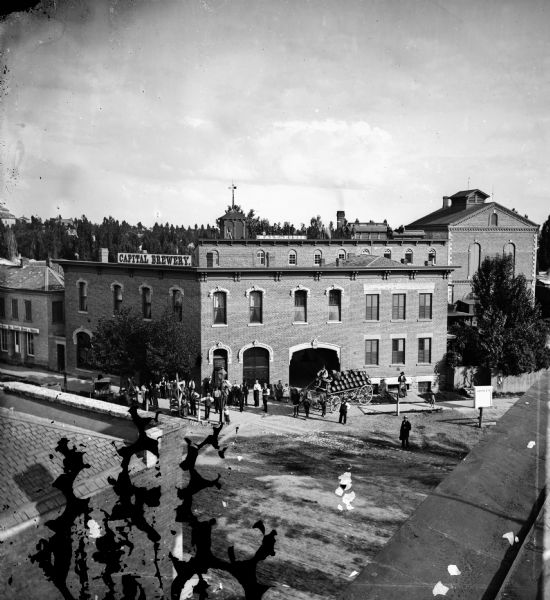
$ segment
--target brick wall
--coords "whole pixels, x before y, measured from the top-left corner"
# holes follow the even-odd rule
[[[391,249],[391,259],[400,262],[408,248],[413,250],[413,264],[424,265],[428,258],[429,251],[433,249],[437,252],[436,260],[437,264],[447,264],[446,239],[430,239],[421,240],[409,240],[405,239],[361,241],[351,240],[306,240],[302,242],[284,241],[271,242],[259,240],[250,240],[245,243],[237,241],[222,241],[218,244],[206,244],[198,246],[196,256],[198,266],[203,267],[207,266],[206,256],[208,252],[218,251],[220,268],[256,268],[261,267],[261,259],[257,253],[263,251],[269,255],[266,260],[269,267],[278,267],[285,268],[289,266],[288,258],[291,251],[297,252],[297,267],[314,267],[314,256],[316,251],[320,251],[325,264],[334,264],[340,253],[344,252],[359,255],[365,251],[370,254],[383,256],[385,249]]]
[[[202,377],[211,376],[213,365],[208,363],[209,351],[215,347],[228,348],[231,363],[228,367],[228,378],[241,382],[243,376],[242,349],[256,341],[271,347],[270,380],[289,382],[289,348],[304,344],[311,347],[329,344],[339,348],[341,369],[364,368],[374,377],[396,377],[402,369],[410,375],[431,377],[434,373],[434,365],[444,355],[446,347],[447,281],[442,276],[429,273],[411,280],[405,275],[393,275],[386,281],[379,275],[358,275],[354,282],[347,276],[322,276],[318,282],[310,275],[293,275],[285,273],[279,282],[271,277],[235,280],[229,277],[209,277],[208,281],[201,283],[202,339]],[[263,305],[263,324],[254,326],[249,323],[249,302],[245,292],[254,286],[265,291]],[[299,285],[308,288],[307,324],[293,324],[294,300],[290,291]],[[217,288],[227,291],[227,327],[213,325],[213,300],[210,294]],[[328,323],[328,289],[334,285],[342,288],[342,319],[340,323]],[[378,322],[366,322],[365,317],[365,293],[380,293],[380,313]],[[391,318],[392,296],[396,292],[405,293],[407,299],[406,320],[394,322]],[[406,337],[406,361],[404,365],[392,365],[391,352],[392,336]],[[432,364],[418,365],[418,336],[432,337]],[[433,293],[433,311],[431,320],[419,321],[419,291]],[[365,366],[365,338],[379,339],[379,366]]]

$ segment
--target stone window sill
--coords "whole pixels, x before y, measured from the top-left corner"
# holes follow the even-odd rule
[[[219,323],[215,323],[217,324],[212,324],[211,327],[215,328],[219,328],[228,327],[227,323],[223,324]]]
[[[254,327],[261,326],[264,324],[259,322],[255,322],[253,323],[248,323],[247,326],[250,327]]]
[[[292,325],[309,325],[309,323],[307,322],[292,322]]]

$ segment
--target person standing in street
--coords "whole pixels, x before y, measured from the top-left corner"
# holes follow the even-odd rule
[[[327,405],[326,394],[323,392],[321,392],[319,398],[319,403],[321,407],[321,416],[324,417],[326,416],[326,409]]]
[[[260,395],[262,391],[262,386],[260,385],[258,380],[255,380],[254,387],[253,385],[253,390],[254,406],[257,407],[259,406]]]
[[[280,402],[282,400],[283,396],[283,387],[282,382],[280,379],[275,386],[275,399]]]
[[[306,418],[307,420],[309,417],[309,412],[311,405],[311,392],[312,391],[308,390],[305,395],[303,401],[304,410]]]
[[[249,389],[247,384],[246,381],[243,381],[242,386],[242,393],[245,405],[248,406]]]
[[[291,388],[290,393],[291,400],[293,407],[293,417],[298,417],[299,415],[300,398],[300,394],[298,390],[295,387]]]
[[[340,404],[339,417],[339,423],[346,424],[347,422],[347,416],[349,405],[349,404],[346,399]]]
[[[204,418],[206,421],[209,420],[210,412],[212,404],[212,398],[209,391],[208,391],[204,400],[205,411]]]
[[[411,428],[411,424],[405,415],[401,424],[400,431],[399,439],[401,440],[403,449],[409,449],[409,436]]]
[[[242,386],[239,386],[237,392],[238,403],[240,412],[243,412],[244,408],[244,393],[242,389]]]
[[[266,414],[268,411],[268,401],[270,393],[267,383],[263,383],[262,393],[263,409]]]

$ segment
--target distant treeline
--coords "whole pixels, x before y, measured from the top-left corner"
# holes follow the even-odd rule
[[[140,223],[132,225],[125,221],[119,221],[111,217],[105,217],[100,224],[93,223],[84,216],[74,219],[52,218],[45,220],[33,216],[29,221],[20,220],[13,226],[4,226],[0,221],[0,257],[13,258],[19,255],[30,259],[41,260],[48,258],[91,260],[98,260],[99,248],[109,248],[109,260],[115,261],[117,253],[145,251],[149,253],[184,254],[189,252],[199,239],[217,239],[220,234],[218,226],[202,225],[188,226],[156,223],[149,229]],[[312,217],[308,226],[301,224],[299,228],[288,222],[271,224],[268,220],[256,216],[254,210],[250,210],[246,217],[249,238],[253,239],[263,233],[270,235],[303,235],[313,239],[332,237],[349,237],[352,231],[347,225],[342,229],[335,229],[332,222],[326,227],[319,216]],[[237,205],[234,209],[241,210]]]

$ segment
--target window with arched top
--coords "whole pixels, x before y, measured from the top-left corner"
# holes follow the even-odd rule
[[[290,250],[288,256],[288,264],[289,266],[293,266],[297,265],[297,254],[295,250]]]
[[[404,256],[406,265],[407,264],[412,264],[413,262],[413,250],[411,249],[407,249]]]
[[[319,266],[322,264],[322,253],[320,250],[316,250],[314,253],[314,265]]]
[[[260,291],[251,291],[249,295],[249,311],[250,323],[256,323],[261,324],[263,321],[263,293]]]
[[[266,264],[266,256],[265,251],[261,250],[258,250],[256,254],[256,264],[260,266],[265,266]]]
[[[498,214],[495,212],[490,215],[490,226],[498,226]]]
[[[152,311],[152,292],[151,288],[145,286],[141,288],[142,310],[142,315],[144,319],[151,319]]]
[[[226,292],[221,291],[213,292],[213,323],[219,325],[223,324],[227,324],[227,297]]]
[[[332,289],[334,290],[329,290],[328,296],[329,312],[328,321],[341,321],[341,291],[337,289]]]
[[[213,251],[207,252],[206,257],[207,265],[205,266],[210,267],[214,267],[219,266],[219,255],[218,251],[214,250]]]
[[[113,313],[115,314],[119,313],[122,307],[122,286],[118,284],[114,284],[112,288],[113,294]]]
[[[88,291],[88,287],[87,282],[79,281],[78,284],[79,306],[79,311],[83,312],[87,312],[88,308],[87,301]]]
[[[472,278],[479,268],[480,264],[481,251],[481,247],[479,243],[475,242],[470,245],[468,253],[468,278]]]
[[[307,322],[307,290],[296,290],[294,293],[294,303],[295,307],[294,314],[294,322]]]
[[[183,312],[183,295],[181,290],[177,289],[173,289],[171,297],[172,301],[172,309],[174,317],[177,321],[182,322]]]
[[[384,250],[383,256],[388,259],[391,259],[392,255],[391,249],[388,248]]]
[[[436,263],[436,253],[435,249],[430,249],[428,253],[428,261],[430,261],[434,266]]]
[[[512,272],[515,276],[515,244],[511,242],[509,242],[504,246],[504,250],[503,252],[504,256],[509,256],[511,257],[512,265]]]
[[[91,339],[89,334],[85,332],[81,331],[76,335],[76,364],[77,368],[90,368],[91,350]]]

